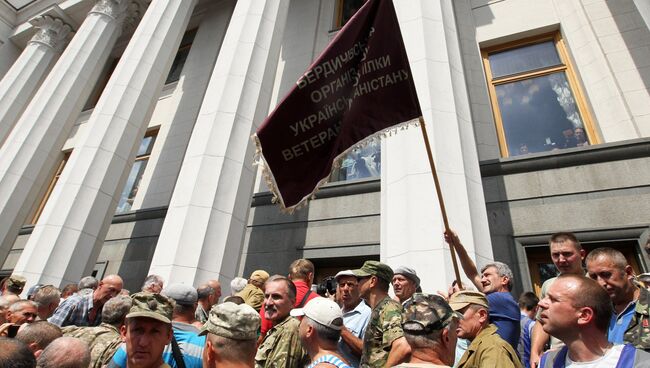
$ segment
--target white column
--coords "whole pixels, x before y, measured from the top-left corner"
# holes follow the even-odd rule
[[[72,154],[15,268],[16,273],[24,275],[29,282],[58,285],[73,282],[90,273],[98,255],[138,149],[161,90],[197,0],[154,0],[150,4],[87,123],[86,133]]]
[[[288,9],[289,0],[238,0],[234,11],[193,131],[151,265],[150,272],[159,274],[171,282],[195,283],[211,278],[230,280],[234,276],[241,253],[254,182],[254,171],[252,165],[253,148],[249,137],[268,112],[269,101]]]
[[[3,143],[18,119],[66,44],[66,39],[72,28],[59,19],[45,15],[36,17],[30,21],[38,30],[28,43],[24,50],[0,82],[0,145]]]
[[[0,232],[0,260],[4,260],[12,246],[20,228],[24,223],[40,189],[49,178],[48,174],[60,156],[60,150],[70,133],[71,129],[101,72],[121,31],[122,24],[130,7],[134,5],[131,0],[100,0],[93,8],[63,53],[34,96],[0,150]]]
[[[395,6],[429,136],[440,179],[450,224],[459,234],[469,252],[480,264],[492,258],[489,231],[467,92],[464,77],[452,0],[435,1],[421,0],[395,0]],[[411,128],[387,139],[382,147],[381,259],[392,266],[407,265],[413,267],[421,278],[424,291],[445,290],[454,278],[449,252],[442,235],[444,230],[422,136],[419,128]]]
[[[213,69],[231,16],[236,2],[235,0],[219,1],[203,15],[189,53],[174,91],[167,101],[173,101],[168,104],[174,107],[166,112],[168,118],[162,121],[145,171],[139,184],[139,188],[147,188],[135,197],[132,208],[149,208],[165,206],[169,205],[176,181],[179,175],[182,163],[209,81],[209,77]]]

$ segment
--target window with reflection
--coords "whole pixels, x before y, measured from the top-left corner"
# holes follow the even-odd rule
[[[597,143],[597,138],[581,92],[559,34],[553,34],[509,45],[482,51],[502,156],[509,157],[548,151],[585,146]]]
[[[358,11],[366,0],[337,0],[335,22],[335,29],[338,29],[344,26],[350,18]]]
[[[146,134],[140,144],[135,161],[132,167],[123,190],[120,196],[116,212],[117,214],[129,211],[131,210],[134,200],[138,192],[141,180],[151,154],[152,149],[155,142],[158,130],[152,130]]]
[[[196,34],[196,29],[192,29],[194,30],[187,31],[183,37],[180,45],[165,83],[166,84],[172,83],[178,81],[188,56],[194,39]]]
[[[331,181],[340,181],[379,177],[381,173],[381,144],[377,141],[372,141],[364,147],[350,152],[343,160],[339,169],[334,171],[331,177]]]

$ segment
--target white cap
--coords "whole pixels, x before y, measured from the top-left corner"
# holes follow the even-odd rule
[[[351,270],[346,270],[338,272],[335,276],[335,279],[338,283],[338,279],[343,276],[349,276],[356,277],[353,271]]]
[[[333,301],[327,298],[317,297],[307,303],[304,308],[298,308],[291,310],[290,315],[296,317],[305,316],[318,323],[335,330],[340,330],[343,325],[342,313],[340,307]]]

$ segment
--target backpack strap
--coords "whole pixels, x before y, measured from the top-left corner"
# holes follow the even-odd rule
[[[172,333],[172,339],[171,343],[172,351],[172,355],[176,364],[177,368],[186,368],[185,361],[184,363],[183,355],[177,342],[174,335]]]
[[[636,356],[636,348],[631,344],[625,344],[621,352],[616,368],[633,368]]]
[[[300,302],[296,307],[297,308],[301,308],[305,305],[307,301],[309,296],[311,295],[312,291],[310,290],[308,290],[306,294],[303,297]]]

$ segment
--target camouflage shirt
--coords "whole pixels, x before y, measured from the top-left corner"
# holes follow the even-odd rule
[[[102,323],[98,326],[94,327],[87,327],[67,326],[62,328],[63,335],[65,336],[78,338],[88,344],[91,352],[91,362],[90,367],[97,368],[101,368],[108,364],[121,343],[120,333],[116,327],[106,323]]]
[[[255,358],[255,368],[295,368],[304,367],[309,361],[308,357],[302,347],[299,336],[299,327],[300,323],[296,318],[288,316],[284,320],[270,329],[257,351]]]
[[[624,335],[624,342],[633,344],[637,348],[650,352],[650,291],[649,291],[643,287],[639,287],[640,293],[639,298],[636,303],[634,315],[633,315]]]
[[[360,367],[385,367],[391,347],[393,341],[405,335],[402,329],[402,305],[387,296],[373,308],[368,325],[365,332],[363,343],[363,350],[360,365]]]

